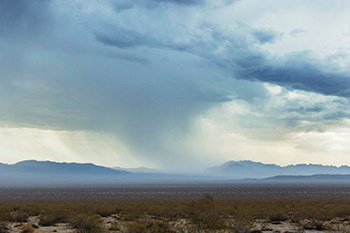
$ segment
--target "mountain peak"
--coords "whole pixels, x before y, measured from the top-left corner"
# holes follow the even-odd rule
[[[97,165],[90,163],[75,163],[59,162],[47,161],[29,160],[25,160],[16,163],[12,165],[6,165],[9,170],[17,172],[26,173],[35,173],[58,174],[75,174],[79,175],[86,174],[93,174],[97,175],[106,174],[126,174],[129,172],[114,169]]]
[[[212,174],[228,177],[235,178],[263,178],[272,176],[283,175],[305,175],[328,174],[350,174],[350,167],[346,166],[342,166],[338,167],[334,166],[317,164],[298,164],[294,165],[282,166],[275,164],[266,164],[249,160],[242,160],[240,161],[228,161],[219,166],[215,167],[208,168],[207,171]]]

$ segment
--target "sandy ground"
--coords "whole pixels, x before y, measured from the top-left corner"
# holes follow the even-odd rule
[[[350,232],[350,222],[347,220],[338,218],[333,220],[322,223],[324,230],[308,229],[307,228],[311,228],[315,225],[314,221],[305,219],[297,223],[293,223],[288,220],[286,221],[279,221],[271,223],[266,220],[256,220],[253,225],[251,232],[256,233],[260,232],[265,233],[318,233],[322,232],[327,233],[341,233]],[[20,233],[24,224],[32,224],[35,228],[35,233],[50,233],[54,232],[63,233],[74,233],[77,231],[67,223],[59,223],[52,226],[38,226],[39,219],[36,215],[29,218],[27,223],[10,223],[8,227],[11,233]],[[175,232],[188,233],[194,232],[195,226],[190,223],[189,220],[183,219],[177,219],[179,220],[167,222]],[[118,223],[119,229],[114,231],[110,230],[107,232],[118,233],[126,233],[126,222],[122,221],[120,215],[113,215],[111,216],[102,218],[107,230],[114,224],[112,223]],[[206,233],[210,233],[212,232],[223,233],[236,232],[232,230],[225,230],[217,231],[210,230],[201,232]]]
[[[59,223],[54,225],[56,226],[46,226],[48,227],[39,226],[38,221],[39,223],[39,218],[35,216],[34,217],[30,217],[28,220],[28,223],[34,226],[35,226],[39,227],[35,229],[35,232],[40,233],[50,233],[54,232],[63,233],[75,233],[76,231],[70,225],[65,223]],[[26,223],[11,223],[9,226],[9,231],[12,233],[20,233],[23,226],[23,225],[28,224]]]

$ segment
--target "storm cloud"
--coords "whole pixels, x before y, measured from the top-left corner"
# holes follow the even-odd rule
[[[195,32],[190,31],[185,18],[183,27],[176,28],[173,32],[170,27],[168,34],[162,35],[160,31],[165,31],[166,24],[161,24],[159,28],[154,31],[148,30],[147,25],[139,31],[131,26],[127,28],[124,25],[120,27],[118,26],[110,27],[105,32],[103,29],[95,34],[96,40],[106,45],[118,47],[123,49],[137,47],[164,48],[182,52],[190,53],[208,60],[230,73],[231,73],[233,78],[268,82],[280,85],[289,88],[313,92],[328,95],[333,95],[343,97],[349,97],[350,93],[349,87],[350,79],[348,72],[345,72],[335,65],[330,66],[325,59],[316,59],[317,55],[309,51],[301,51],[294,53],[288,54],[282,57],[276,57],[256,46],[255,43],[272,43],[278,39],[278,33],[270,30],[263,29],[257,30],[237,22],[230,33],[220,30],[217,25],[203,24],[201,23],[197,25]],[[184,35],[181,39],[177,38],[177,34]]]
[[[38,0],[34,1],[26,0],[15,0],[11,1],[0,1],[0,32],[1,36],[30,36],[34,35],[42,30],[47,29],[47,25],[51,22],[51,11],[50,7],[51,1]]]
[[[350,81],[346,56],[335,56],[339,51],[323,52],[298,48],[280,55],[281,44],[291,39],[290,32],[295,31],[293,38],[312,35],[312,33],[298,33],[293,25],[282,32],[267,23],[263,26],[247,20],[255,14],[240,15],[240,4],[249,4],[238,1],[182,0],[122,1],[19,1],[1,1],[0,6],[0,94],[0,122],[3,127],[23,127],[58,130],[110,133],[134,153],[164,166],[175,161],[198,160],[200,153],[192,149],[193,136],[198,130],[198,122],[214,109],[236,102],[250,110],[248,115],[235,120],[244,128],[254,125],[272,125],[268,118],[275,114],[280,117],[272,119],[281,127],[294,128],[299,131],[322,128],[326,124],[342,121],[350,115],[341,109],[348,104]],[[287,93],[301,91],[317,97],[319,102],[292,100]],[[277,94],[267,88],[266,84],[278,86],[281,90]],[[282,107],[278,100],[286,98]],[[295,108],[285,107],[292,103]]]

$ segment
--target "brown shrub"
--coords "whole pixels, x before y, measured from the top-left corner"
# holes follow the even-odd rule
[[[127,225],[127,233],[172,233],[174,232],[170,230],[169,226],[165,223],[158,221],[138,221],[134,222],[129,222]]]
[[[79,215],[77,216],[72,218],[71,220],[71,224],[77,229],[77,233],[101,233],[106,232],[106,230],[103,225],[103,223],[101,219],[98,215]]]
[[[288,218],[288,216],[282,213],[278,212],[274,213],[272,213],[269,217],[270,222],[277,222],[286,221]]]
[[[32,225],[28,223],[29,224],[25,224],[21,229],[21,233],[34,233],[35,231],[35,230]]]
[[[111,225],[109,229],[111,231],[120,231],[121,227],[120,226],[117,222],[113,222],[112,224],[111,222]]]
[[[40,216],[39,221],[39,225],[42,226],[53,226],[57,223],[62,222],[62,219],[60,217],[53,215],[44,215],[44,214]]]
[[[217,206],[213,197],[207,194],[200,199],[200,200],[192,202],[189,206],[189,214],[192,221],[197,227],[197,231],[201,231],[203,229],[222,229],[226,228],[226,226],[225,221],[221,218],[219,210]]]
[[[130,222],[126,225],[127,233],[146,233],[147,231],[147,225],[145,223],[137,222]]]
[[[27,213],[21,211],[18,211],[11,213],[11,217],[10,221],[15,222],[27,222],[28,217],[29,217]]]
[[[0,222],[0,233],[9,233],[8,224],[4,222]]]

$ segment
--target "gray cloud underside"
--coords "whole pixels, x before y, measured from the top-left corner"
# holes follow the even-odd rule
[[[12,1],[0,1],[0,35],[4,37],[9,37],[13,38],[15,37],[39,33],[41,30],[48,29],[43,26],[49,24],[51,19],[50,14],[50,7],[51,1],[39,0],[14,0]]]
[[[340,72],[336,67],[324,68],[324,63],[321,61],[314,60],[313,57],[304,53],[300,53],[286,58],[283,64],[277,64],[263,57],[261,61],[256,62],[252,61],[244,61],[242,65],[247,68],[242,68],[242,75],[244,78],[277,84],[289,88],[318,93],[325,95],[329,95],[343,97],[350,97],[350,78],[348,74]]]
[[[49,128],[68,130],[94,130],[113,133],[123,142],[139,154],[162,161],[163,155],[187,156],[186,151],[182,149],[180,145],[197,115],[204,112],[215,104],[228,100],[226,96],[207,85],[198,86],[197,81],[188,70],[194,69],[189,65],[183,72],[172,66],[170,61],[151,54],[145,59],[138,55],[141,51],[112,51],[103,49],[96,54],[95,50],[81,54],[74,51],[63,49],[59,51],[50,47],[62,43],[53,37],[43,21],[38,30],[45,34],[51,40],[49,44],[39,35],[39,41],[33,39],[26,41],[25,45],[13,43],[27,39],[17,37],[12,41],[8,39],[7,35],[0,38],[7,44],[0,56],[0,62],[3,68],[0,72],[0,110],[1,114],[0,121],[1,125]],[[16,22],[3,18],[3,25],[7,25],[12,31],[14,36],[18,31],[23,35],[31,26],[25,22]],[[41,15],[49,8],[36,8],[30,14],[32,6],[25,2],[25,6],[31,9],[12,8],[13,15],[27,12],[29,19],[31,14]],[[197,58],[189,58],[177,53],[165,53],[164,56],[169,56],[173,59],[185,60],[180,64],[187,67],[186,60],[200,62]],[[179,150],[169,149],[168,141],[173,137],[178,138]],[[91,45],[88,39],[78,38],[79,43]],[[150,60],[155,60],[158,65],[154,65]],[[54,18],[56,12],[51,12]],[[54,23],[60,26],[59,22]]]
[[[167,39],[159,38],[155,35],[140,32],[129,29],[116,27],[104,32],[97,32],[95,36],[97,40],[106,45],[126,49],[132,47],[144,46],[154,48],[166,48],[174,50],[187,52],[204,58],[209,60],[220,67],[231,73],[234,78],[274,83],[289,88],[342,97],[350,97],[350,78],[347,72],[341,72],[338,67],[325,67],[325,61],[315,59],[311,52],[303,52],[287,55],[282,58],[274,58],[260,50],[256,49],[252,49],[254,41],[247,43],[247,34],[243,38],[239,30],[246,30],[246,28],[237,28],[238,36],[233,35],[227,36],[215,27],[206,25],[202,30],[210,31],[210,37],[205,39],[193,37],[190,42],[182,43],[177,43]],[[277,39],[278,35],[272,32],[251,30],[249,33],[260,43],[267,43],[272,42]],[[217,55],[216,52],[221,48],[226,49],[224,54]]]
[[[289,88],[342,97],[350,97],[348,74],[339,72],[336,68],[324,65],[324,61],[315,59],[308,53],[292,54],[282,58],[274,58],[258,46],[262,44],[273,43],[280,38],[278,33],[265,29],[254,29],[239,23],[233,23],[229,32],[214,24],[203,22],[187,25],[188,17],[184,11],[188,8],[205,7],[207,1],[194,0],[190,1],[171,0],[155,1],[135,1],[130,5],[130,1],[107,1],[106,5],[113,8],[116,19],[105,18],[104,14],[91,16],[79,13],[79,8],[66,10],[54,11],[52,3],[64,9],[64,4],[59,1],[13,1],[0,1],[0,38],[2,53],[0,57],[0,121],[2,125],[8,125],[77,130],[96,130],[111,132],[117,135],[119,139],[139,153],[158,159],[163,163],[169,162],[163,155],[177,155],[173,158],[190,156],[183,143],[195,119],[212,107],[235,98],[254,104],[256,100],[268,98],[266,91],[259,82],[270,82]],[[326,110],[323,106],[304,106],[294,109],[284,110],[297,113],[298,121],[311,112],[316,114]],[[319,114],[321,119],[341,119],[349,114],[345,112],[331,110],[331,114]],[[155,13],[162,13],[163,9],[177,15],[175,25],[169,26],[172,18],[159,19]],[[140,10],[144,20],[132,19],[132,14],[138,15]],[[72,21],[69,25],[59,23],[67,18]],[[70,15],[72,10],[78,11],[77,16]],[[175,140],[180,145],[168,145]],[[221,78],[228,75],[236,79]]]

